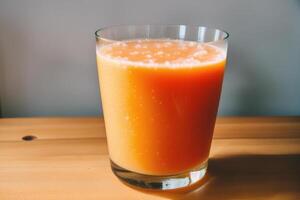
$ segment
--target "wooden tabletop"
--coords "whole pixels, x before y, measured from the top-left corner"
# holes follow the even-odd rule
[[[217,121],[209,164],[209,172],[205,182],[186,190],[174,192],[148,192],[128,187],[119,181],[111,172],[106,142],[104,124],[102,118],[28,118],[0,119],[0,200],[46,200],[51,199],[76,200],[137,199],[153,200],[160,199],[219,199],[225,200],[238,199],[274,199],[278,200],[295,199],[300,199],[300,117],[270,117],[266,118],[254,117],[252,118],[222,118]]]

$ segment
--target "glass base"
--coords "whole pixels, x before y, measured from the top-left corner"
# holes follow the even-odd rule
[[[111,167],[114,174],[122,181],[133,186],[142,188],[146,189],[163,190],[170,190],[182,188],[189,186],[203,179],[206,173],[207,169],[207,160],[199,166],[186,172],[180,174],[172,175],[161,176],[141,174],[127,170],[119,166],[112,161],[111,162]]]

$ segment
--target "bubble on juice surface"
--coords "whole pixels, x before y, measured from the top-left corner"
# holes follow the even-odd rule
[[[156,55],[163,55],[165,53],[163,51],[160,51],[156,52]]]
[[[167,41],[166,43],[165,41],[163,45],[166,47],[169,47],[173,44],[171,42]]]
[[[208,53],[205,49],[201,49],[197,51],[193,54],[194,57],[206,55]]]
[[[194,42],[188,42],[188,46],[191,47],[193,47],[198,43]]]
[[[141,47],[143,46],[139,43],[134,46],[137,50],[138,49],[143,48]]]
[[[130,51],[129,54],[132,55],[138,55],[140,53],[137,51]]]
[[[161,43],[156,43],[154,44],[155,48],[160,49],[161,47]]]
[[[149,63],[155,63],[155,62],[152,58],[151,60],[150,58]]]

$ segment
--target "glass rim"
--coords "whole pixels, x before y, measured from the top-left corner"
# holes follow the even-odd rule
[[[187,28],[195,28],[199,29],[200,28],[204,28],[210,30],[215,30],[224,33],[224,37],[223,37],[220,39],[215,41],[224,41],[228,39],[230,34],[226,31],[222,29],[205,26],[200,25],[196,25],[178,24],[139,24],[133,25],[135,24],[131,24],[125,25],[127,24],[123,24],[121,25],[117,25],[105,26],[96,30],[95,33],[96,38],[99,39],[103,38],[104,39],[108,39],[108,38],[101,36],[101,32],[108,30],[112,28],[123,28],[128,27],[126,28],[140,27],[138,28],[145,27],[179,27],[184,26]]]

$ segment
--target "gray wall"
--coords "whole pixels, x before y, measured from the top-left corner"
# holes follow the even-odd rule
[[[220,110],[220,115],[300,115],[300,0],[228,0],[224,1],[210,0],[134,0],[92,0],[88,1],[78,0],[0,0],[0,85],[1,109],[2,117],[56,115],[97,115],[101,112],[95,60],[95,50],[94,31],[100,27],[117,24],[143,24],[147,23],[196,24],[222,28],[230,32],[229,61],[224,84]]]

